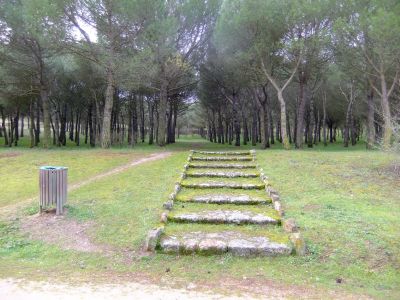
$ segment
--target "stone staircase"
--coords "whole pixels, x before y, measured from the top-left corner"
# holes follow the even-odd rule
[[[276,191],[271,188],[263,171],[257,165],[255,151],[225,152],[196,151],[192,150],[179,180],[176,184],[174,191],[164,205],[165,210],[161,217],[163,225],[150,231],[146,240],[145,250],[179,254],[221,254],[228,253],[241,256],[268,256],[298,254],[303,255],[305,251],[305,244],[293,219],[285,219],[279,195]]]

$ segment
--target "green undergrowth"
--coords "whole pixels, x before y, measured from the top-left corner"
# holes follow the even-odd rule
[[[248,211],[253,213],[262,214],[273,218],[279,220],[280,218],[278,214],[271,206],[266,204],[250,205],[240,205],[240,206],[233,204],[218,204],[218,206],[208,204],[198,203],[183,203],[175,202],[173,209],[168,215],[172,217],[182,213],[195,213],[203,211],[214,210],[235,210]]]
[[[285,244],[289,244],[289,236],[283,230],[280,226],[270,225],[254,225],[250,224],[246,225],[222,224],[214,225],[216,224],[200,224],[178,223],[169,223],[166,227],[165,234],[171,236],[181,236],[187,233],[193,232],[212,233],[216,233],[225,231],[229,231],[238,232],[244,235],[251,237],[259,236],[262,237],[266,237],[270,240],[274,242]]]
[[[252,190],[244,190],[236,189],[222,188],[217,190],[215,189],[202,189],[182,188],[176,197],[176,201],[189,201],[195,196],[218,195],[225,195],[240,196],[247,195],[255,199],[266,200],[270,202],[272,201],[267,195],[265,191],[256,189]]]

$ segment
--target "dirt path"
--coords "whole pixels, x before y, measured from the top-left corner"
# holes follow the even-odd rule
[[[132,167],[145,163],[165,158],[171,155],[171,152],[165,152],[161,153],[154,153],[147,157],[132,161],[127,164],[120,166],[94,176],[88,179],[68,186],[68,190],[69,192],[77,189],[81,187],[89,184],[97,180],[113,175],[120,173]],[[31,202],[38,199],[36,196],[32,198],[26,199],[14,204],[8,205],[0,208],[0,213],[5,214],[12,213],[19,210],[19,208],[25,206]]]
[[[138,160],[135,160],[125,165],[118,167],[115,168],[109,171],[99,174],[84,181],[74,184],[73,184],[68,187],[68,191],[72,191],[79,188],[83,186],[91,183],[94,181],[113,175],[120,173],[134,166],[135,166],[152,161],[158,160],[167,157],[172,154],[170,153],[172,152],[165,152],[161,153],[152,154],[148,157],[142,158]]]
[[[132,283],[120,284],[113,284],[91,285],[87,284],[76,286],[65,284],[57,284],[46,282],[37,282],[22,280],[11,279],[6,279],[0,280],[0,299],[20,300],[51,300],[55,299],[59,300],[66,299],[94,299],[98,300],[107,299],[135,299],[158,300],[198,299],[201,300],[213,299],[226,300],[240,300],[245,299],[249,300],[256,299],[248,295],[237,296],[233,295],[228,296],[215,293],[200,292],[192,291],[189,289],[176,289],[161,287],[151,284]],[[278,295],[272,294],[265,299],[284,299]]]

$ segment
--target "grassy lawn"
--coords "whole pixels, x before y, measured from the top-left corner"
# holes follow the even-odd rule
[[[93,222],[89,235],[96,243],[109,245],[115,250],[110,257],[64,249],[29,239],[19,231],[20,221],[27,217],[27,209],[11,220],[4,216],[0,224],[0,277],[12,276],[32,278],[42,278],[47,276],[89,278],[103,274],[142,274],[158,282],[169,279],[177,283],[216,283],[231,279],[236,280],[250,279],[257,283],[273,281],[290,286],[306,287],[358,295],[367,295],[378,298],[393,299],[400,297],[400,179],[388,171],[388,166],[395,160],[395,156],[377,151],[366,152],[363,145],[346,149],[339,145],[319,146],[314,149],[298,151],[284,151],[277,147],[264,151],[257,151],[258,162],[269,177],[272,185],[280,192],[287,216],[296,218],[308,243],[309,254],[303,257],[251,258],[246,259],[230,256],[174,256],[163,254],[143,256],[140,249],[147,231],[158,224],[163,202],[168,198],[187,158],[189,149],[194,148],[209,150],[238,149],[232,146],[223,146],[196,139],[187,138],[167,147],[173,154],[163,159],[136,166],[123,172],[91,183],[70,193],[67,217],[82,222]],[[133,149],[124,148],[107,151],[84,149],[34,150],[20,148],[0,149],[1,172],[0,176],[1,188],[0,206],[11,204],[37,194],[37,167],[43,164],[61,164],[69,167],[70,183],[79,181],[152,152],[163,151],[155,146],[140,145]],[[169,224],[168,231],[180,230]],[[250,226],[242,230],[252,232]],[[251,149],[248,145],[239,149]],[[189,195],[182,193],[183,199]],[[199,205],[192,205],[195,210]]]

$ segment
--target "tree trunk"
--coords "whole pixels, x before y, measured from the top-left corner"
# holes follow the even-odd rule
[[[301,77],[300,75],[299,88],[299,102],[297,114],[296,141],[296,145],[295,143],[296,148],[302,148],[303,145],[304,127],[305,112],[307,100],[306,91],[305,93],[306,85],[305,80],[302,75]]]
[[[8,139],[6,127],[6,119],[5,117],[3,108],[0,105],[0,111],[2,119],[2,127],[4,138],[5,144],[4,142],[5,146],[7,146],[9,142]]]
[[[25,115],[23,114],[21,114],[20,118],[21,122],[20,133],[20,137],[24,137],[24,121]]]
[[[159,114],[158,121],[158,145],[161,146],[165,146],[166,142],[165,133],[166,135],[167,120],[166,116],[167,112],[168,96],[168,84],[167,79],[163,78],[161,83],[160,96]],[[164,74],[163,70],[161,74]]]
[[[35,134],[35,147],[36,145],[37,147],[40,142],[40,105],[39,101],[36,101],[36,117]]]
[[[258,116],[256,108],[255,104],[252,113],[252,124],[251,128],[252,128],[251,136],[252,146],[256,146],[258,137],[257,131],[258,121]]]
[[[34,118],[34,103],[33,99],[31,99],[29,109],[29,120],[30,118],[29,126],[30,144],[30,148],[33,148],[35,145],[35,137],[34,133],[35,129]]]
[[[281,128],[281,134],[282,142],[284,149],[290,149],[290,146],[287,133],[286,114],[286,106],[285,102],[283,98],[282,91],[278,91],[278,99],[280,103],[280,108]]]
[[[44,135],[43,136],[42,143],[44,148],[48,148],[49,146],[51,136],[50,127],[50,111],[47,86],[46,88],[43,83],[42,85],[41,83],[40,91],[40,95],[42,103],[43,111],[43,131]]]
[[[149,145],[152,145],[154,142],[154,104],[153,104],[149,102],[148,104],[149,114],[149,124],[150,128],[149,135]]]
[[[313,133],[315,125],[314,121],[314,107],[313,98],[311,97],[309,102],[309,118],[308,133],[307,144],[308,148],[312,148],[314,140],[313,139]]]
[[[16,146],[18,145],[19,135],[19,114],[20,116],[19,108],[17,108],[17,110],[16,114],[14,118],[14,137],[15,135],[14,141],[14,145]]]
[[[388,93],[386,80],[384,75],[384,71],[382,70],[380,78],[381,80],[381,103],[383,115],[383,127],[384,129],[382,145],[385,150],[389,149],[391,144],[392,131],[391,116],[389,100],[389,96]]]
[[[374,116],[375,112],[374,105],[374,95],[372,87],[370,91],[370,92],[367,96],[368,113],[367,118],[367,141],[366,145],[367,149],[371,149],[374,147],[375,143],[375,135]]]
[[[323,130],[323,140],[324,146],[327,146],[327,131],[326,124],[327,126],[326,113],[326,94],[324,91],[323,100],[323,118],[322,122]]]
[[[115,91],[114,82],[114,75],[112,70],[109,66],[107,69],[107,86],[105,94],[104,108],[103,113],[103,117],[101,137],[101,148],[110,148],[111,144],[111,123],[114,95]]]
[[[142,96],[141,95],[139,104],[140,116],[140,134],[141,142],[144,143],[145,139],[145,120],[144,103],[144,97]]]
[[[80,129],[81,117],[81,113],[79,113],[81,112],[77,113],[76,119],[75,132],[75,140],[76,146],[79,146],[80,144]]]

